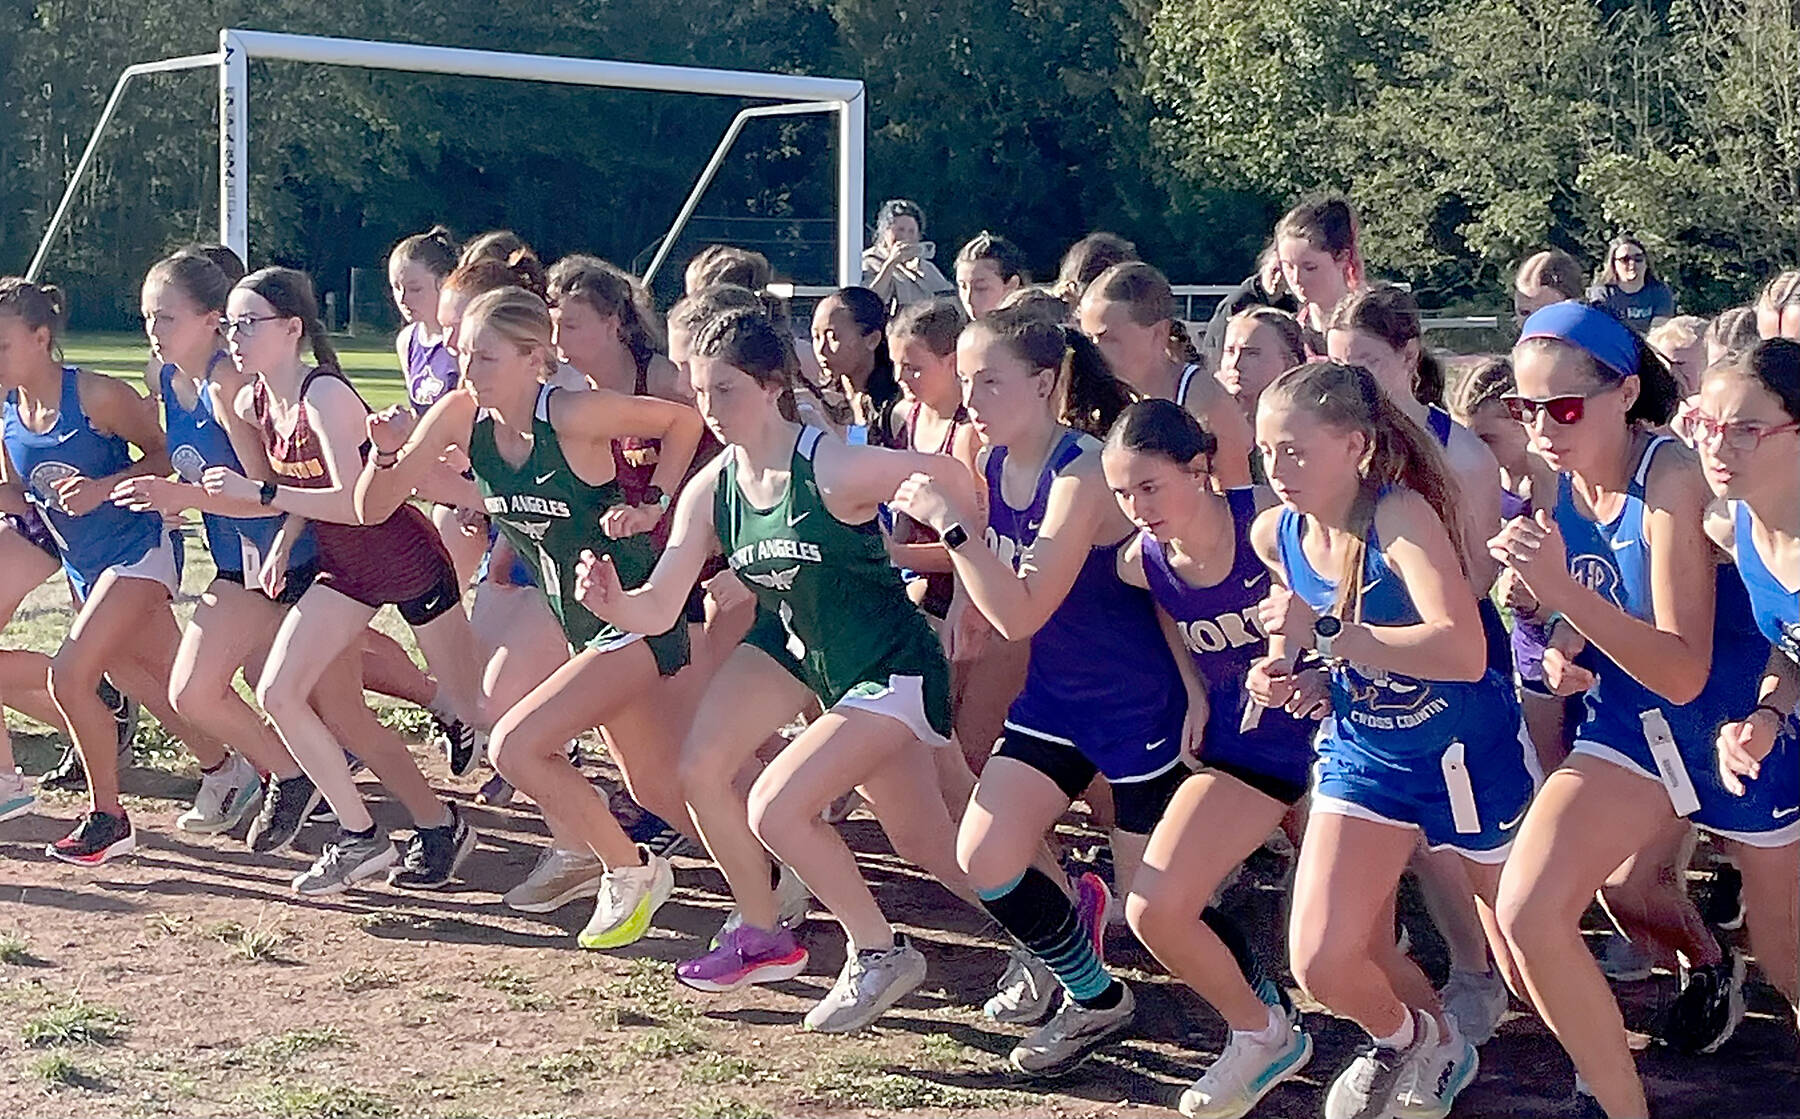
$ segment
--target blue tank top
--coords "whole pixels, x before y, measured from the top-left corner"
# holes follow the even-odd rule
[[[1032,638],[1025,686],[1009,717],[1027,731],[1069,740],[1113,780],[1140,778],[1174,764],[1180,743],[1168,741],[1166,750],[1148,751],[1138,733],[1162,733],[1172,711],[1185,709],[1185,694],[1174,658],[1158,622],[1150,593],[1119,580],[1116,556],[1129,537],[1116,543],[1092,547],[1066,597]],[[1017,572],[1025,552],[1038,538],[1054,477],[1083,454],[1082,435],[1071,430],[1054,446],[1027,507],[1018,510],[1006,503],[1001,482],[1007,447],[992,447],[984,467],[989,497],[988,546]],[[1121,742],[1121,756],[1108,753],[1114,741]]]
[[[1485,711],[1500,692],[1511,698],[1511,684],[1490,666],[1482,680],[1474,683],[1423,679],[1390,672],[1367,673],[1358,666],[1339,660],[1332,669],[1333,721],[1327,732],[1384,763],[1406,766],[1423,757],[1436,758],[1459,730],[1464,711]],[[1403,582],[1383,557],[1378,532],[1372,524],[1366,538],[1361,576],[1360,623],[1372,626],[1405,626],[1422,620]],[[1291,509],[1283,509],[1278,526],[1278,552],[1290,588],[1320,615],[1330,612],[1337,598],[1338,584],[1316,572],[1304,552],[1305,517]],[[1486,732],[1516,736],[1516,727],[1480,728]]]
[[[223,466],[240,473],[244,470],[231,444],[225,423],[216,416],[207,386],[211,383],[211,371],[219,361],[229,359],[220,351],[208,363],[207,376],[192,410],[183,407],[173,385],[178,368],[166,363],[160,371],[160,386],[171,464],[180,481],[198,486],[207,467]],[[258,555],[268,554],[284,516],[242,519],[205,513],[201,514],[210,554],[218,571],[242,573],[245,565],[242,539],[248,539]],[[317,549],[309,530],[293,547],[289,566],[298,567],[313,559]]]
[[[1641,741],[1645,732],[1639,715],[1652,709],[1662,710],[1678,745],[1686,752],[1704,752],[1710,760],[1715,728],[1725,717],[1737,717],[1755,705],[1762,669],[1768,659],[1768,643],[1758,632],[1745,585],[1734,566],[1720,564],[1716,569],[1716,608],[1710,673],[1701,694],[1693,702],[1680,706],[1651,691],[1591,644],[1577,660],[1598,678],[1587,699],[1588,712],[1578,736],[1604,744]],[[1636,619],[1654,621],[1647,540],[1644,535],[1645,486],[1657,450],[1674,440],[1662,435],[1649,441],[1630,482],[1622,509],[1612,521],[1601,525],[1577,509],[1570,477],[1560,476],[1554,516],[1565,541],[1568,567],[1575,579]]]
[[[410,402],[416,413],[422,415],[446,392],[455,387],[459,379],[459,371],[455,357],[448,350],[442,338],[428,345],[420,341],[421,328],[416,323],[406,329],[406,365],[405,374]]]
[[[159,514],[135,512],[106,501],[79,518],[65,511],[53,487],[57,481],[76,476],[102,478],[125,470],[132,462],[129,444],[119,436],[101,434],[93,428],[81,407],[78,371],[72,367],[63,368],[59,408],[53,428],[42,434],[29,430],[19,415],[16,391],[7,393],[4,415],[4,443],[15,476],[23,481],[27,499],[43,518],[58,543],[65,570],[83,599],[103,571],[112,566],[135,563],[160,542],[164,530]]]
[[[1752,535],[1752,514],[1747,504],[1733,500],[1730,504],[1735,532],[1737,567],[1750,601],[1755,622],[1762,635],[1796,664],[1800,664],[1800,591],[1788,589],[1768,567],[1755,545]]]
[[[1257,624],[1257,606],[1270,590],[1270,574],[1251,544],[1251,527],[1257,515],[1254,489],[1243,487],[1226,492],[1236,542],[1232,568],[1215,586],[1192,587],[1171,566],[1162,543],[1146,531],[1139,535],[1144,574],[1153,600],[1176,622],[1193,663],[1207,687],[1209,711],[1201,753],[1203,760],[1239,765],[1304,784],[1312,756],[1311,741],[1317,722],[1299,720],[1281,710],[1263,710],[1254,729],[1240,730],[1249,698],[1243,684],[1252,662],[1268,654],[1268,640]]]

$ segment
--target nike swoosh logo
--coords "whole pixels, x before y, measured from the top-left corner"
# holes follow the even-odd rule
[[[1608,541],[1612,551],[1621,551],[1634,546],[1638,544],[1638,541],[1634,539]]]
[[[1161,747],[1168,741],[1166,737],[1146,745],[1146,752],[1154,752]]]
[[[1800,806],[1796,806],[1785,809],[1777,809],[1772,811],[1773,818],[1780,819],[1800,812]]]
[[[542,475],[534,477],[534,483],[538,485],[546,484],[549,480],[555,476],[556,470]]]
[[[65,443],[80,433],[76,430],[69,430],[60,435],[55,441],[56,445],[60,445]]]
[[[1525,807],[1521,809],[1520,813],[1510,821],[1499,825],[1498,830],[1504,832],[1512,830],[1518,826],[1529,810],[1529,802]]]
[[[812,514],[810,509],[794,517],[790,512],[786,524],[792,529]]]
[[[1026,528],[1028,533],[1037,533],[1041,526],[1042,521],[1032,521],[1027,523]]]
[[[1244,589],[1248,590],[1252,589],[1267,578],[1267,572],[1247,579],[1243,583]]]

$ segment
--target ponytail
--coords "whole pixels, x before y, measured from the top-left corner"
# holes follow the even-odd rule
[[[440,223],[424,233],[411,235],[399,241],[390,253],[389,264],[417,264],[425,268],[434,278],[441,281],[455,269],[459,262],[458,250],[448,229]]]
[[[36,283],[21,277],[9,276],[0,279],[0,314],[9,314],[20,318],[28,329],[47,328],[50,338],[50,353],[59,363],[62,359],[61,340],[66,329],[68,312],[66,295],[57,287],[46,283]]]
[[[319,370],[342,374],[339,358],[329,339],[320,316],[312,282],[305,273],[282,267],[267,267],[248,275],[235,286],[255,294],[267,302],[282,318],[294,318],[301,321],[303,340],[309,344],[315,365]]]
[[[1353,290],[1332,311],[1327,321],[1327,330],[1359,330],[1378,339],[1398,353],[1409,343],[1418,342],[1419,353],[1412,382],[1412,393],[1418,402],[1429,406],[1443,404],[1447,382],[1446,373],[1440,360],[1425,348],[1422,336],[1422,317],[1416,301],[1409,291],[1391,283]]]
[[[1360,486],[1346,527],[1352,541],[1337,579],[1338,597],[1332,612],[1346,621],[1360,621],[1367,542],[1373,528],[1377,504],[1387,490],[1400,486],[1419,494],[1434,511],[1449,537],[1463,574],[1467,577],[1458,512],[1460,497],[1458,485],[1434,437],[1404,413],[1366,369],[1329,361],[1315,361],[1287,371],[1273,382],[1263,397],[1308,414],[1321,423],[1341,432],[1362,432],[1368,445],[1359,468]]]
[[[1594,379],[1605,385],[1615,385],[1631,375],[1638,377],[1640,392],[1626,414],[1626,421],[1655,426],[1668,424],[1682,398],[1682,389],[1666,360],[1642,337],[1623,324],[1602,303],[1565,301],[1541,309],[1526,320],[1514,354],[1527,347],[1560,348],[1579,354],[1589,365]]]
[[[1147,398],[1135,402],[1125,408],[1111,428],[1106,439],[1107,446],[1137,453],[1157,455],[1185,469],[1204,456],[1209,465],[1218,449],[1217,438],[1185,408],[1175,402],[1158,398]]]
[[[1113,375],[1104,357],[1092,341],[1071,325],[1049,323],[1026,307],[1002,307],[981,318],[974,326],[988,332],[1034,371],[1050,371],[1054,378],[1053,406],[1057,422],[1103,439],[1135,396],[1130,388]]]

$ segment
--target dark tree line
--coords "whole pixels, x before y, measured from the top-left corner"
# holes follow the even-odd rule
[[[1592,254],[1615,227],[1639,230],[1692,303],[1715,307],[1740,298],[1772,267],[1800,256],[1800,6],[1789,0],[1112,0],[601,0],[322,4],[277,0],[0,0],[0,269],[24,267],[120,69],[131,62],[213,49],[220,26],[861,78],[869,86],[868,219],[883,196],[908,195],[923,204],[942,261],[984,227],[1013,237],[1046,274],[1065,244],[1094,227],[1121,231],[1177,280],[1230,280],[1243,275],[1278,211],[1299,192],[1347,189],[1363,209],[1372,267],[1414,280],[1429,302],[1499,301],[1510,262],[1545,243]],[[378,267],[395,238],[442,220],[460,232],[511,226],[550,256],[579,249],[641,266],[739,103],[735,101],[257,62],[250,72],[252,246],[257,259],[300,265],[340,290],[350,267]],[[128,98],[47,270],[74,291],[80,324],[127,326],[143,268],[169,245],[214,234],[217,195],[215,78],[205,71],[146,79]],[[700,210],[712,219],[677,246],[677,262],[708,236],[753,240],[803,283],[829,279],[834,134],[828,121],[802,118],[753,123]]]

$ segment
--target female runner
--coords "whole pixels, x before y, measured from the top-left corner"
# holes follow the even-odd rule
[[[575,656],[499,717],[489,744],[495,768],[557,821],[559,843],[586,846],[605,868],[593,917],[578,938],[583,948],[614,949],[639,939],[674,886],[668,861],[632,844],[595,790],[569,762],[567,742],[590,727],[601,726],[636,801],[665,818],[679,818],[683,803],[668,763],[673,751],[656,710],[667,701],[659,679],[673,676],[687,661],[686,625],[650,636],[606,626],[574,600],[576,563],[585,547],[599,547],[635,582],[647,574],[655,551],[646,533],[663,511],[626,504],[614,472],[613,439],[656,438],[664,450],[656,477],[674,489],[699,438],[699,418],[684,405],[602,389],[563,392],[545,383],[555,361],[550,310],[539,297],[515,287],[477,296],[462,312],[457,343],[466,386],[443,395],[414,429],[410,412],[393,408],[369,420],[375,452],[357,484],[357,512],[366,524],[390,517],[421,485],[428,485],[437,462],[451,451],[468,456],[486,510],[531,570],[532,580],[560,622]]]
[[[1081,329],[1099,347],[1113,373],[1143,396],[1173,400],[1193,413],[1220,443],[1216,466],[1218,484],[1227,488],[1250,484],[1250,457],[1253,440],[1250,425],[1230,393],[1214,378],[1207,376],[1178,316],[1174,296],[1166,278],[1150,265],[1135,261],[1110,267],[1088,286],[1077,311]]]
[[[1751,710],[1768,652],[1757,634],[1740,578],[1706,537],[1702,520],[1710,496],[1691,456],[1673,439],[1647,430],[1668,422],[1679,390],[1659,356],[1607,311],[1564,301],[1530,316],[1513,354],[1517,392],[1507,400],[1546,466],[1533,478],[1534,493],[1545,495],[1531,518],[1514,518],[1489,545],[1495,557],[1514,569],[1534,598],[1589,645],[1579,664],[1595,678],[1570,759],[1548,778],[1526,819],[1502,884],[1501,920],[1534,1004],[1575,1063],[1582,1106],[1636,1119],[1649,1113],[1617,1004],[1580,933],[1580,919],[1596,890],[1628,858],[1693,822],[1730,835],[1772,831],[1766,811],[1759,817],[1721,785],[1712,754],[1718,725]],[[1683,890],[1673,883],[1641,892],[1641,909],[1619,918],[1684,953],[1684,987],[1668,1017],[1667,1037],[1684,1048],[1703,1051],[1724,1043],[1741,1016],[1742,959],[1723,953]],[[1547,679],[1558,675],[1563,657],[1554,638],[1544,660]]]
[[[422,513],[408,506],[380,525],[356,526],[352,488],[366,453],[366,406],[342,373],[320,322],[311,283],[301,272],[267,267],[240,280],[228,297],[227,340],[234,363],[252,379],[231,403],[234,413],[258,432],[258,446],[242,455],[271,473],[261,484],[223,466],[212,466],[204,474],[204,512],[237,517],[286,513],[290,519],[264,563],[263,588],[279,595],[287,563],[296,519],[310,521],[319,554],[319,573],[281,622],[257,686],[258,698],[287,746],[338,817],[339,834],[292,886],[301,895],[334,894],[386,870],[392,885],[434,889],[449,881],[476,841],[457,809],[433,792],[400,739],[376,725],[353,743],[359,756],[404,806],[416,827],[403,861],[369,812],[351,774],[342,740],[310,702],[382,605],[395,604],[465,725],[482,725],[478,672],[455,572],[436,532]]]
[[[1044,835],[1095,778],[1103,773],[1117,809],[1112,841],[1117,883],[1128,888],[1149,836],[1185,771],[1180,763],[1181,729],[1188,702],[1173,654],[1180,644],[1171,625],[1161,625],[1148,593],[1118,580],[1116,554],[1131,538],[1130,525],[1104,486],[1096,440],[1130,401],[1130,389],[1110,373],[1096,345],[1072,328],[1053,326],[1025,309],[1002,309],[972,325],[958,341],[958,367],[970,420],[986,445],[980,464],[987,487],[986,547],[967,546],[967,525],[979,523],[976,502],[956,497],[943,476],[913,478],[896,495],[893,506],[941,534],[971,603],[1007,638],[1032,640],[1025,684],[1009,710],[1003,735],[984,769],[958,834],[958,858],[986,909],[1015,940],[1023,954],[1001,979],[1002,994],[1035,967],[1054,973],[1068,997],[1059,1013],[1013,1048],[1009,1061],[1022,1073],[1049,1076],[1067,1072],[1128,1026],[1135,1010],[1131,992],[1108,973],[1099,954],[1107,912],[1106,890],[1096,875],[1084,875],[1074,902],[1059,871],[1040,868]],[[1032,981],[1042,998],[1007,1010],[1007,1020],[1027,1021],[1048,1009],[1053,987]]]
[[[758,598],[758,620],[711,680],[681,753],[680,779],[692,816],[742,911],[742,922],[723,930],[713,951],[677,967],[682,983],[714,992],[794,977],[808,958],[790,931],[780,927],[766,848],[791,867],[844,927],[849,943],[838,981],[805,1018],[807,1028],[836,1033],[861,1029],[924,980],[925,959],[882,915],[841,837],[819,817],[824,808],[852,787],[864,795],[899,853],[954,889],[961,889],[949,820],[922,744],[949,749],[948,669],[934,634],[905,594],[875,519],[878,507],[913,472],[929,468],[970,490],[965,468],[943,457],[846,445],[794,421],[788,386],[797,374],[788,340],[759,312],[732,309],[703,325],[694,339],[690,365],[700,411],[727,450],[693,478],[678,503],[670,544],[647,583],[627,593],[612,562],[584,563],[580,599],[600,617],[633,632],[653,631],[674,624],[707,555],[720,549]],[[816,697],[826,709],[765,768],[746,799],[733,782],[758,747]]]
[[[1208,474],[1217,443],[1188,412],[1168,400],[1146,400],[1127,407],[1110,434],[1101,458],[1107,481],[1139,534],[1119,553],[1119,578],[1147,590],[1181,635],[1188,654],[1181,666],[1190,697],[1182,753],[1203,768],[1180,785],[1153,834],[1126,902],[1126,916],[1145,947],[1224,1016],[1231,1034],[1217,1060],[1180,1099],[1180,1111],[1191,1119],[1235,1119],[1248,1114],[1271,1089],[1300,1072],[1311,1058],[1312,1044],[1283,1000],[1248,983],[1238,963],[1250,953],[1240,930],[1208,906],[1218,887],[1306,797],[1313,734],[1328,695],[1322,672],[1309,669],[1303,690],[1283,708],[1265,711],[1250,704],[1243,683],[1250,665],[1268,651],[1255,619],[1270,576],[1251,544],[1251,527],[1259,511],[1275,503],[1269,491],[1245,487],[1215,493]]]
[[[1477,1071],[1476,1049],[1441,1012],[1425,974],[1393,945],[1393,893],[1421,838],[1429,850],[1455,852],[1478,897],[1501,964],[1507,961],[1490,916],[1500,871],[1534,786],[1518,738],[1519,714],[1511,683],[1490,666],[1481,620],[1457,539],[1458,487],[1431,435],[1412,421],[1366,369],[1318,361],[1287,372],[1268,389],[1258,409],[1257,430],[1271,482],[1283,504],[1260,515],[1251,533],[1259,553],[1282,582],[1260,606],[1272,648],[1248,678],[1252,695],[1271,708],[1287,701],[1295,655],[1308,648],[1331,666],[1332,716],[1320,731],[1310,822],[1296,872],[1289,941],[1296,976],[1316,1000],[1368,1030],[1373,1044],[1334,1081],[1325,1106],[1329,1119],[1401,1113],[1444,1115]]]
[[[46,848],[52,857],[82,865],[97,865],[135,849],[135,833],[119,800],[118,732],[111,714],[96,692],[104,672],[151,708],[165,727],[191,750],[204,769],[219,769],[229,758],[225,745],[188,724],[167,704],[169,677],[181,637],[169,604],[180,583],[180,544],[158,515],[121,509],[107,500],[115,484],[129,477],[166,472],[169,465],[164,436],[147,402],[123,381],[63,365],[58,356],[67,307],[57,288],[10,277],[0,280],[0,386],[5,387],[4,441],[11,480],[0,494],[0,510],[18,516],[35,510],[53,534],[80,610],[48,669],[48,688],[80,755],[89,780],[90,807],[69,835]],[[144,453],[133,461],[133,445]]]

